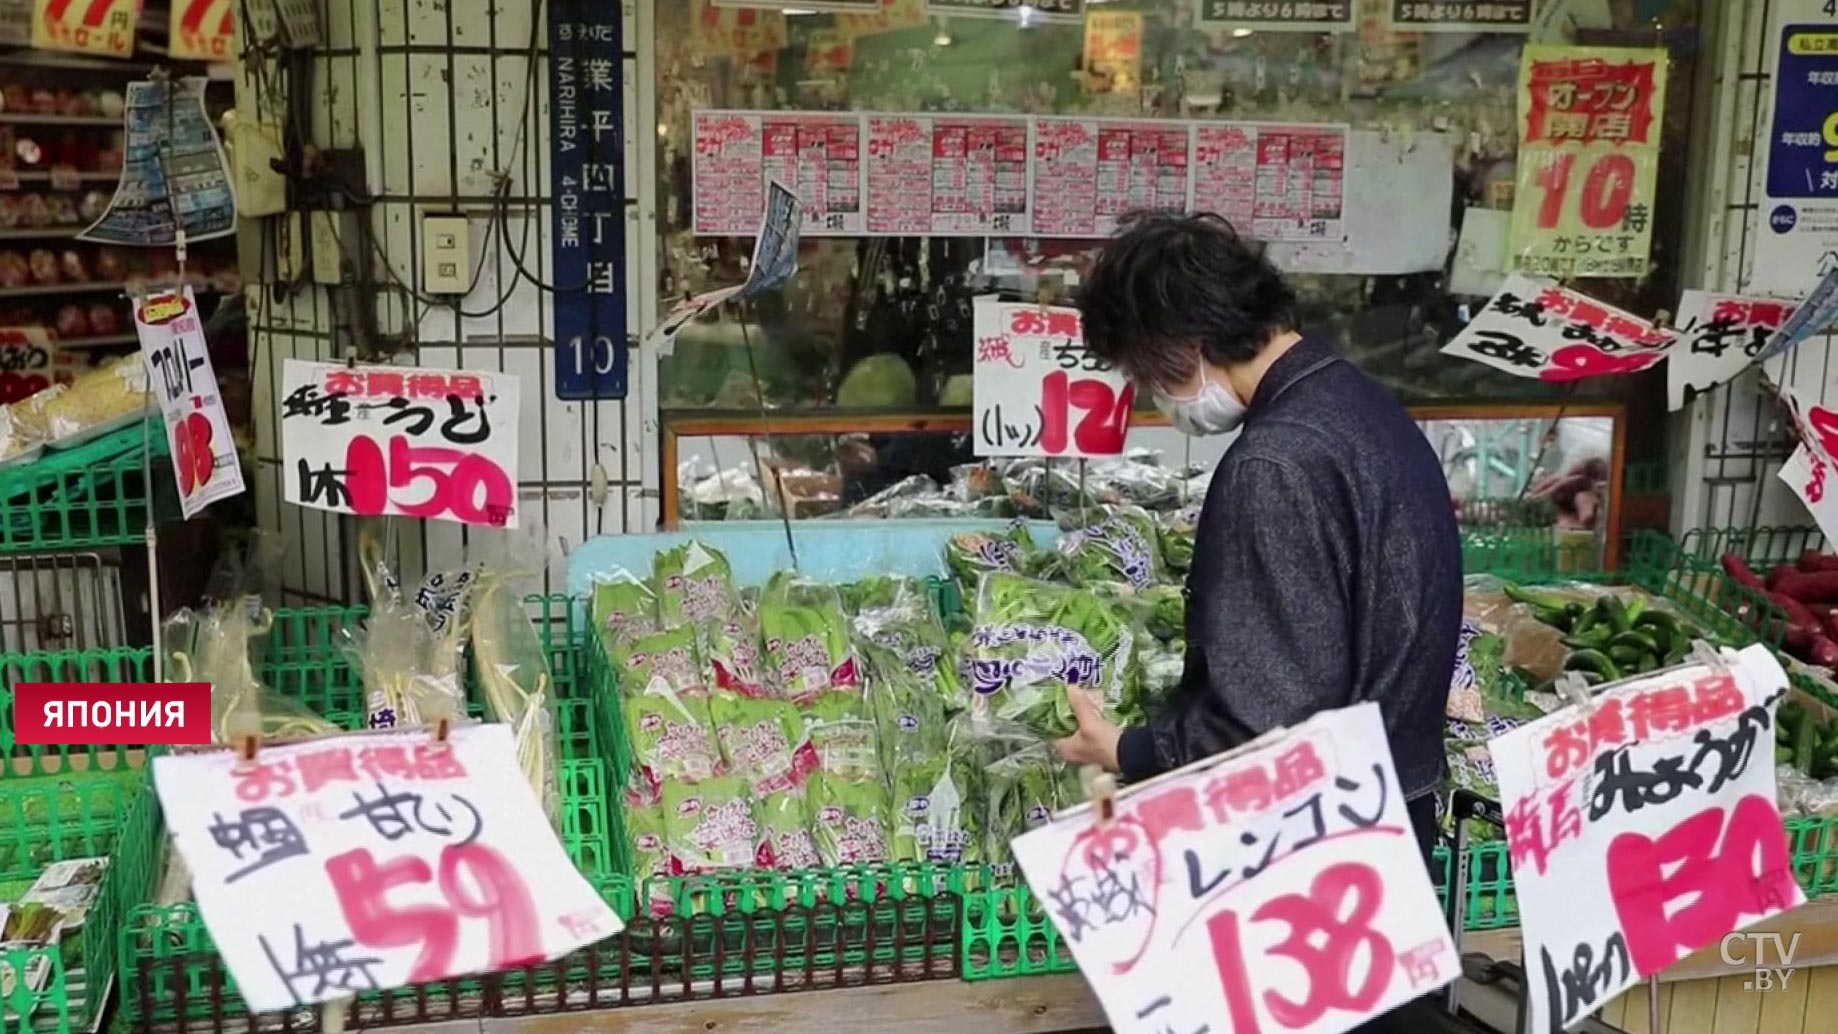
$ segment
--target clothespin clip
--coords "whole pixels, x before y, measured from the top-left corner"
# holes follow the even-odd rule
[[[1568,703],[1586,708],[1590,705],[1590,688],[1586,680],[1577,672],[1565,672],[1556,679],[1553,685],[1560,697]]]
[[[235,711],[228,719],[227,728],[228,737],[235,748],[237,756],[236,770],[240,772],[254,768],[262,740],[260,711],[253,707]]]
[[[1092,771],[1086,781],[1087,795],[1092,805],[1094,825],[1101,828],[1111,823],[1115,819],[1117,787],[1115,777],[1108,773],[1100,771]]]
[[[449,741],[453,723],[452,712],[443,706],[441,711],[432,714],[430,723],[434,747],[437,752],[443,752],[451,748]]]
[[[353,999],[349,997],[341,997],[321,1003],[321,1034],[342,1034],[346,1029],[346,1021],[349,1009]]]

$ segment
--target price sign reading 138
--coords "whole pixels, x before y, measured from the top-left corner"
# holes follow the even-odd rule
[[[1095,457],[1121,454],[1134,401],[1134,386],[1118,371],[1086,351],[1077,310],[981,298],[974,303],[975,354],[973,431],[977,456]]]

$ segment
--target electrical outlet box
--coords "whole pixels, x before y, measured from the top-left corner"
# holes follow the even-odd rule
[[[312,238],[311,259],[312,280],[316,283],[328,286],[336,286],[343,282],[341,235],[339,223],[342,217],[340,213],[322,210],[310,212]]]
[[[422,223],[423,287],[429,294],[463,295],[468,291],[470,270],[468,220],[462,215],[425,215]]]

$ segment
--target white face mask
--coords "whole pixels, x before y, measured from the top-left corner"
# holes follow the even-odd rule
[[[1193,395],[1185,397],[1172,396],[1158,390],[1153,393],[1156,406],[1179,431],[1191,436],[1206,436],[1230,433],[1239,428],[1248,410],[1230,391],[1203,375],[1201,386]]]

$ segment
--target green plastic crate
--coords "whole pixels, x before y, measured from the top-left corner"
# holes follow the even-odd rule
[[[1718,565],[1725,554],[1735,553],[1762,573],[1774,565],[1793,562],[1806,550],[1823,551],[1827,548],[1824,534],[1813,526],[1768,526],[1757,528],[1719,528],[1697,529],[1686,532],[1679,541],[1679,547],[1685,554],[1702,563]]]
[[[43,653],[0,653],[0,757],[8,762],[0,765],[0,784],[10,778],[68,772],[74,769],[123,768],[129,765],[134,753],[128,746],[20,746],[15,743],[13,687],[22,682],[127,682],[152,680],[151,649],[125,648]]]
[[[48,452],[36,461],[0,470],[0,552],[67,550],[139,543],[144,540],[151,494],[144,471],[149,441],[153,447],[155,484],[159,481],[168,447],[164,429],[151,422],[146,427],[136,424],[73,449]]]

